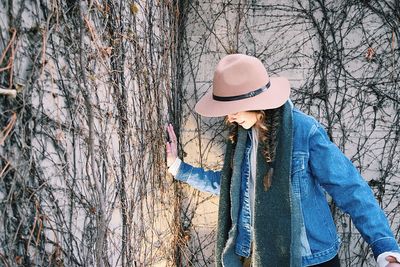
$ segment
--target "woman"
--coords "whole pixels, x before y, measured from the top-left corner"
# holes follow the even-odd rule
[[[352,164],[329,139],[326,133],[316,120],[295,108],[289,99],[290,87],[288,80],[284,78],[270,78],[261,61],[254,57],[238,54],[225,56],[218,64],[214,74],[212,89],[196,104],[195,111],[201,115],[209,117],[225,116],[232,129],[227,144],[223,169],[217,172],[196,168],[181,161],[177,156],[177,146],[175,133],[171,125],[167,126],[171,141],[166,144],[168,169],[178,180],[183,181],[200,190],[220,195],[216,253],[216,265],[229,267],[242,266],[314,266],[339,266],[338,252],[340,243],[324,192],[329,193],[340,208],[349,214],[365,240],[369,243],[380,266],[400,266],[400,249],[391,231],[384,213],[379,207],[370,189]]]

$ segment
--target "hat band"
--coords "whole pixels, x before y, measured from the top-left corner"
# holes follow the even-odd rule
[[[234,96],[217,96],[213,94],[213,99],[219,101],[235,101],[250,98],[258,95],[265,91],[270,87],[271,83],[270,80],[266,85],[260,88],[245,94]]]

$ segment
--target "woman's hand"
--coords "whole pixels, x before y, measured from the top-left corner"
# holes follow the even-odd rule
[[[172,124],[168,124],[167,129],[168,134],[170,142],[167,142],[166,144],[167,162],[167,166],[170,167],[175,161],[178,155],[177,152],[177,140]]]
[[[400,267],[400,263],[397,261],[395,257],[391,256],[387,256],[385,259],[390,263],[385,266],[387,267]]]

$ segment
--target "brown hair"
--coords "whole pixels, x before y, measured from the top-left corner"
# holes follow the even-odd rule
[[[277,143],[278,133],[280,126],[282,111],[282,107],[278,107],[280,108],[255,111],[253,111],[257,113],[257,120],[254,126],[258,132],[259,142],[263,143],[264,151],[262,152],[267,163],[273,163],[275,159]],[[237,140],[238,123],[230,123],[226,118],[225,120],[229,128],[229,132],[228,139],[234,144]],[[273,172],[273,167],[271,166],[263,180],[264,188],[267,192],[271,185]]]

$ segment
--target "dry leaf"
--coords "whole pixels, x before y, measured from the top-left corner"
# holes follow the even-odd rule
[[[132,3],[130,6],[131,13],[134,15],[136,15],[138,13],[139,9],[139,8],[136,3]]]
[[[375,52],[373,48],[371,47],[370,46],[367,50],[366,55],[365,53],[365,58],[369,61],[370,61],[374,58],[376,53]]]

